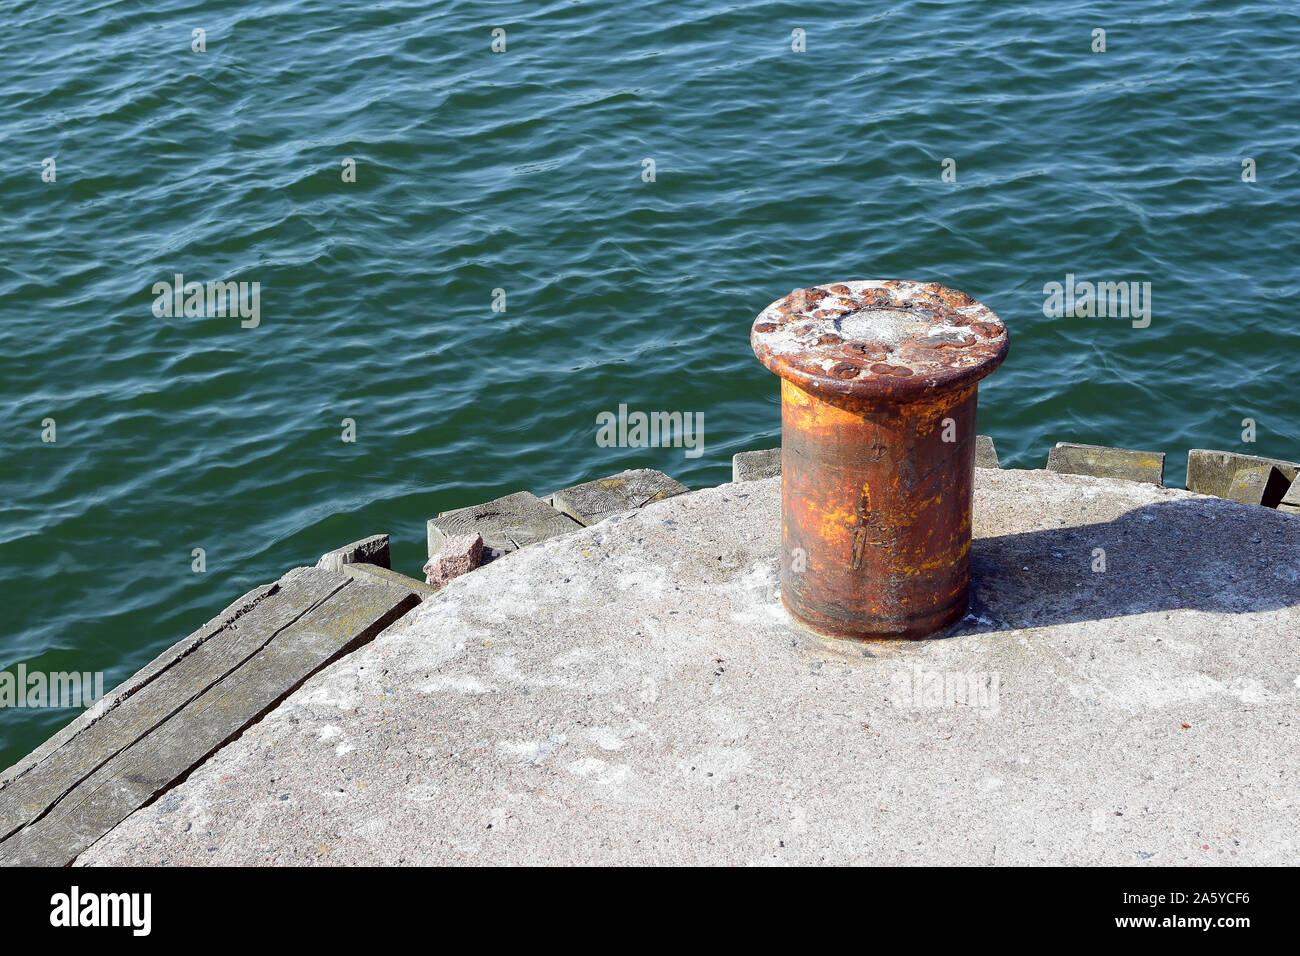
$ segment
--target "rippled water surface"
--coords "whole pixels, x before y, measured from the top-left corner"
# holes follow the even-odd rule
[[[1041,467],[1050,443],[1066,439],[1170,451],[1169,484],[1181,484],[1189,446],[1300,456],[1295,210],[1300,209],[1299,7],[1280,3],[658,3],[147,3],[64,1],[11,4],[0,22],[0,123],[6,167],[0,192],[0,401],[4,408],[1,669],[102,671],[111,687],[249,588],[364,533],[391,531],[396,568],[418,574],[427,516],[523,488],[541,493],[627,467],[656,466],[697,487],[728,480],[731,454],[779,439],[778,383],[750,353],[748,327],[758,310],[796,286],[856,277],[936,279],[982,299],[1011,327],[1012,355],[981,390],[980,430],[994,436],[1005,466]],[[595,416],[618,407],[705,413],[705,453],[597,446]],[[180,272],[188,279],[260,282],[260,325],[228,317],[154,317],[152,287]],[[1092,281],[1150,281],[1152,319],[1045,317],[1043,285],[1070,274]],[[9,764],[73,716],[71,710],[0,710],[0,766]],[[1245,417],[1257,421],[1258,443],[1241,444]],[[1242,182],[1242,159],[1255,160],[1258,182]],[[491,52],[494,27],[506,30],[506,52]],[[56,420],[56,442],[41,442],[43,419]],[[192,549],[202,547],[207,573],[191,571]],[[206,52],[191,51],[193,29],[206,30]],[[341,441],[343,419],[355,419],[357,441]],[[1106,29],[1106,52],[1091,52],[1095,28]],[[343,159],[356,160],[356,183],[342,181]],[[807,52],[791,50],[793,30],[805,30]],[[956,182],[942,182],[943,160],[955,160]],[[506,311],[493,312],[493,289],[506,291]],[[42,181],[44,159],[55,159],[55,182]]]

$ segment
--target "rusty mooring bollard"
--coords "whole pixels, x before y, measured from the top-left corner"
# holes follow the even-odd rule
[[[768,306],[754,321],[750,343],[761,362],[782,378],[782,599],[791,614],[816,632],[850,638],[923,638],[962,618],[968,608],[977,382],[1000,365],[1008,350],[1007,329],[992,311],[970,297],[936,283],[873,280],[840,283],[798,290]]]

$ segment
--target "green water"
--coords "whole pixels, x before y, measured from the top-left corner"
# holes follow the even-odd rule
[[[980,430],[994,436],[1005,466],[1041,467],[1050,444],[1064,439],[1169,451],[1168,484],[1181,484],[1189,446],[1300,458],[1295,212],[1300,206],[1300,20],[1295,5],[1214,3],[438,3],[67,3],[14,3],[0,23],[0,122],[6,166],[0,197],[0,398],[4,411],[0,568],[4,582],[0,669],[103,671],[110,687],[251,587],[362,534],[390,531],[396,568],[418,575],[427,516],[523,488],[541,493],[628,467],[655,466],[696,487],[728,480],[732,453],[777,442],[778,383],[749,352],[748,327],[758,310],[796,286],[854,277],[932,278],[981,298],[1012,330],[1010,359],[981,389]],[[598,446],[595,416],[619,406],[705,415],[704,452]],[[233,316],[155,316],[153,286],[180,271],[187,279],[259,282],[259,324],[249,329]],[[1150,283],[1150,326],[1119,317],[1045,317],[1043,285],[1066,278]],[[0,766],[9,764],[73,716],[72,710],[0,709]],[[1256,421],[1256,443],[1242,443],[1242,419]],[[206,550],[206,572],[192,571],[193,548]],[[506,52],[491,51],[495,27],[505,29]],[[1095,28],[1106,30],[1106,52],[1092,52]],[[54,418],[56,442],[42,442],[44,419]],[[192,51],[193,29],[205,29],[205,52]],[[1255,160],[1256,182],[1243,182],[1243,159]],[[343,442],[344,419],[355,420],[356,442]]]

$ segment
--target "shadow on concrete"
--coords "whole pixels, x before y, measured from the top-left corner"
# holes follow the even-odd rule
[[[972,615],[947,636],[1102,619],[1166,610],[1183,609],[1234,614],[1272,610],[1300,604],[1300,516],[1214,499],[1161,502],[1137,508],[1111,521],[974,539],[972,551]]]

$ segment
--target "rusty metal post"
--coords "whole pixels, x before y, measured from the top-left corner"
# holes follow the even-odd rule
[[[969,296],[935,283],[869,280],[796,290],[766,308],[753,323],[750,343],[761,362],[782,378],[782,599],[789,612],[811,629],[830,636],[866,639],[926,637],[963,618],[968,608],[977,382],[1000,365],[1008,350],[1007,329],[993,312]]]

